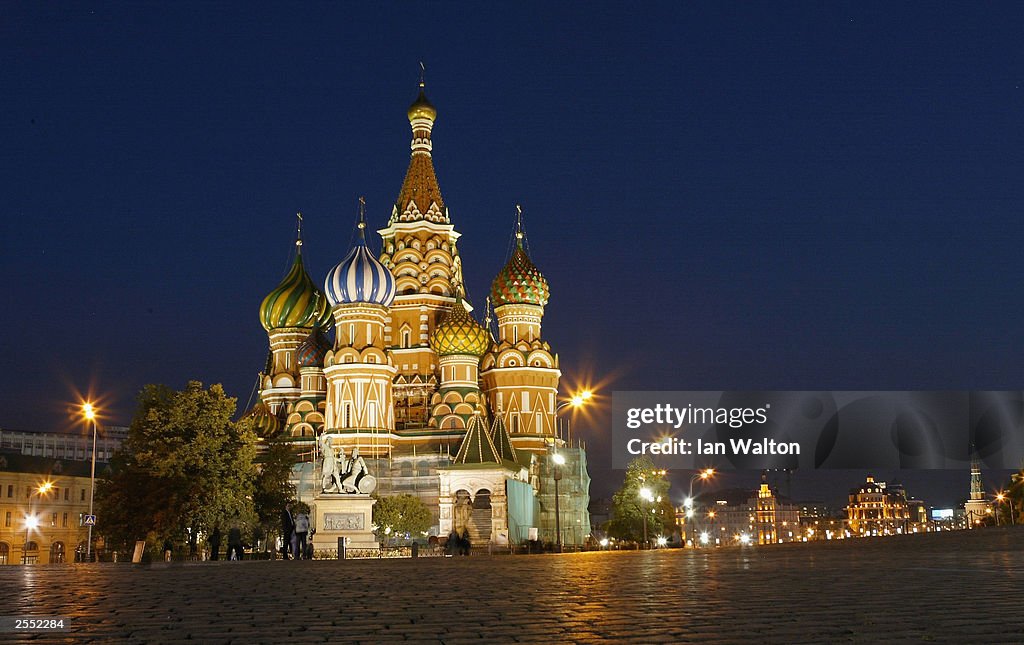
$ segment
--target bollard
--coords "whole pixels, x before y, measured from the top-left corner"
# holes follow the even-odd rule
[[[411,551],[411,557],[414,558],[418,558],[419,544],[415,542],[412,544]]]
[[[343,561],[346,557],[346,547],[345,545],[346,541],[346,537],[338,537],[338,559]]]

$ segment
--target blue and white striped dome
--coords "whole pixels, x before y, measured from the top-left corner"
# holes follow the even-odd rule
[[[374,257],[367,248],[361,226],[360,236],[353,248],[345,258],[328,273],[325,282],[325,293],[332,306],[343,304],[362,302],[388,306],[392,303],[396,294],[396,284],[392,273]]]

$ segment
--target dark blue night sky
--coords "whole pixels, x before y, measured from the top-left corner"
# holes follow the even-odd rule
[[[1024,238],[1024,9],[1014,3],[969,6],[838,3],[638,5],[565,4],[343,3],[274,6],[245,3],[8,3],[0,7],[0,235],[4,278],[0,427],[60,431],[78,428],[68,411],[78,392],[103,396],[110,423],[127,424],[143,383],[221,382],[244,406],[266,357],[267,339],[256,315],[261,299],[284,276],[292,249],[295,210],[303,211],[306,266],[318,281],[349,249],[359,196],[366,195],[370,227],[384,227],[408,162],[407,106],[415,97],[420,59],[427,63],[427,94],[438,109],[433,152],[441,188],[458,231],[471,302],[481,308],[491,280],[506,260],[517,202],[523,204],[532,257],[552,283],[543,333],[560,355],[565,383],[603,382],[602,395],[617,389],[1022,389]],[[588,442],[596,496],[612,489],[606,413],[575,423]],[[918,495],[966,496],[967,474],[949,473]],[[842,479],[844,489],[861,479],[858,472]]]

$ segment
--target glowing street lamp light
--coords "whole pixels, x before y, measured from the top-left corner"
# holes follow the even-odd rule
[[[699,539],[701,544],[706,545],[710,542],[710,537],[709,532],[705,531],[700,534],[700,535]]]
[[[667,544],[667,538],[663,536],[658,536],[656,539],[656,543],[658,547],[665,547]]]
[[[33,514],[31,515],[26,515],[24,522],[25,523],[26,535],[23,551],[23,560],[22,564],[28,564],[28,556],[30,537],[30,532],[38,528],[39,524],[39,518]]]
[[[1013,503],[1011,498],[1002,491],[1000,491],[995,497],[996,500],[1000,505],[1004,502],[1008,503],[1011,519],[1011,524],[1015,524],[1015,515]],[[997,519],[997,525],[998,523],[998,517]]]
[[[94,516],[95,469],[96,460],[97,424],[97,412],[93,405],[89,402],[85,402],[82,407],[83,416],[92,424],[92,449],[90,494],[89,515]],[[91,561],[92,531],[92,523],[88,527],[87,550],[87,561]]]

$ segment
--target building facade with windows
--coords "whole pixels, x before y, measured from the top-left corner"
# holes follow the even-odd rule
[[[69,461],[92,461],[92,436],[90,431],[79,434],[8,430],[0,429],[0,452],[13,452],[23,455]],[[127,436],[128,428],[121,426],[103,426],[98,429],[96,444],[97,462],[108,462]]]
[[[90,463],[82,461],[58,460],[10,452],[0,452],[0,564],[49,564],[75,561],[76,553],[85,552],[87,529],[82,523],[84,515],[88,513],[90,489]]]
[[[911,531],[911,517],[906,492],[900,484],[889,485],[885,482],[877,482],[872,476],[868,476],[864,484],[851,490],[849,496],[849,503],[846,508],[848,529],[853,536],[873,536],[905,533]]]

